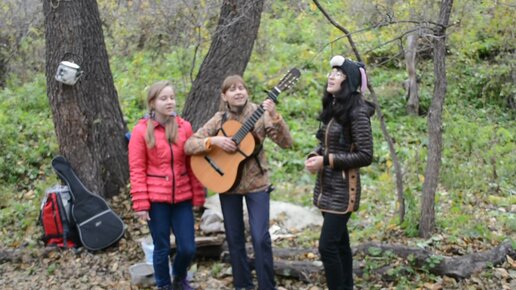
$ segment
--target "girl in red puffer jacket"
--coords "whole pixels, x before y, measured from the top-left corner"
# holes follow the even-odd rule
[[[154,246],[153,261],[154,273],[158,289],[191,289],[186,279],[188,267],[195,254],[194,225],[193,207],[199,207],[203,205],[205,200],[205,190],[193,174],[189,165],[189,158],[184,153],[184,143],[192,134],[191,124],[175,114],[176,100],[173,86],[167,81],[160,81],[150,87],[147,98],[147,103],[150,113],[149,117],[139,121],[132,132],[129,144],[129,156],[131,191],[133,206],[137,216],[148,223],[153,241]],[[169,272],[170,230],[175,235],[177,250],[172,267],[174,279],[171,283]]]

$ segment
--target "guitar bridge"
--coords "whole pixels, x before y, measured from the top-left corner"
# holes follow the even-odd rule
[[[217,166],[209,156],[205,156],[204,158],[210,165],[219,175],[224,176],[224,172]]]

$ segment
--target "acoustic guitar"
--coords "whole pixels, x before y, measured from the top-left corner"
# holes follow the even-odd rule
[[[235,120],[227,120],[222,126],[217,135],[231,137],[237,146],[237,151],[230,153],[225,151],[219,147],[215,146],[208,152],[204,154],[193,155],[190,160],[192,170],[199,181],[207,188],[218,193],[224,193],[229,191],[236,185],[240,175],[242,166],[248,158],[252,156],[256,146],[256,142],[253,135],[249,132],[254,128],[255,123],[258,121],[265,111],[261,104],[254,113],[242,124]],[[278,85],[268,92],[267,98],[277,102],[278,96],[281,92],[291,87],[299,78],[301,73],[297,68],[293,68],[282,78]]]

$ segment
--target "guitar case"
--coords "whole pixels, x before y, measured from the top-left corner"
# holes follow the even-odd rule
[[[123,236],[125,229],[124,224],[118,215],[114,213],[103,198],[96,194],[89,191],[82,183],[75,173],[70,164],[63,156],[57,156],[52,161],[52,166],[58,175],[69,187],[73,202],[71,210],[71,214],[76,224],[82,245],[89,250],[95,251],[104,249],[119,241]]]

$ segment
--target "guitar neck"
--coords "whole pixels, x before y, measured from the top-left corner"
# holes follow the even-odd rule
[[[261,104],[253,114],[252,114],[250,118],[249,117],[238,131],[232,138],[234,142],[238,145],[244,138],[254,127],[257,121],[258,121],[265,111]],[[276,87],[275,87],[270,91],[268,93],[268,98],[274,101],[275,102],[277,102],[277,96],[282,92]]]

